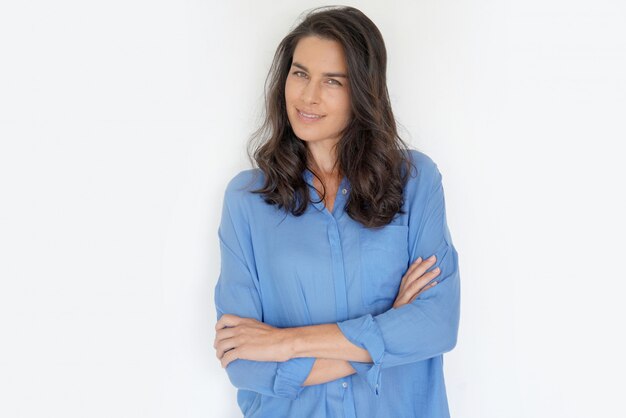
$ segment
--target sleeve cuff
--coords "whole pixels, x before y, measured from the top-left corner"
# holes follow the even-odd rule
[[[316,359],[315,357],[297,357],[284,362],[279,363],[274,384],[274,390],[277,396],[281,397],[285,397],[293,400],[297,399],[300,393],[305,388],[302,385],[308,376]]]
[[[371,314],[336,323],[344,335],[349,341],[358,346],[367,350],[372,358],[373,363],[369,363],[350,361],[357,374],[365,380],[376,395],[378,395],[381,388],[381,364],[385,351],[385,347],[384,342],[380,328]]]

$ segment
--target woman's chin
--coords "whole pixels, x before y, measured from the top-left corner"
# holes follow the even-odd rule
[[[296,128],[292,130],[294,131],[294,133],[299,139],[308,142],[313,141],[317,138],[315,136],[310,133],[312,132],[306,132],[306,130]],[[292,127],[293,129],[293,124]]]

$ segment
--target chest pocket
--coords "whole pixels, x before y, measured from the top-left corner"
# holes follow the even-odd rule
[[[401,280],[408,267],[408,226],[402,225],[387,225],[381,228],[375,229],[363,228],[359,230],[359,240],[361,272],[361,287],[362,299],[365,306],[383,303],[391,305],[396,298]]]

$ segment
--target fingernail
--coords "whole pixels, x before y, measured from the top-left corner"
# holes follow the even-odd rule
[[[417,258],[419,259],[416,259],[414,263],[417,263],[421,261],[423,259],[420,257]]]
[[[435,259],[435,255],[431,255],[429,258],[429,260],[434,260]]]

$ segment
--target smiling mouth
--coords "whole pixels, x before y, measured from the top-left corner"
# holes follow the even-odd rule
[[[296,109],[298,114],[299,115],[301,119],[308,121],[313,121],[318,120],[324,117],[326,115],[320,115],[309,113],[303,112],[298,109]]]

